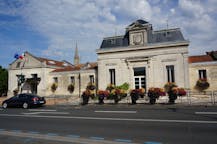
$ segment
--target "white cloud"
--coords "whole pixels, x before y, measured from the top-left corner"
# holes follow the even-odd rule
[[[115,11],[120,14],[126,17],[140,18],[144,18],[148,20],[150,20],[151,16],[152,16],[152,12],[150,4],[145,0],[119,0],[116,6],[115,7]]]
[[[216,0],[202,1],[190,0],[179,0],[179,2],[171,5],[173,1],[131,0],[54,0],[18,0],[17,4],[10,4],[9,8],[0,9],[0,14],[17,15],[21,16],[31,29],[38,32],[48,39],[48,47],[41,52],[46,56],[51,56],[55,55],[61,59],[72,60],[76,41],[77,41],[80,53],[84,58],[83,59],[87,61],[92,61],[96,59],[95,49],[99,48],[102,41],[103,37],[112,36],[114,35],[116,30],[120,34],[124,34],[125,30],[125,27],[134,21],[141,18],[146,20],[153,24],[154,30],[157,29],[166,28],[167,20],[169,20],[169,28],[180,27],[183,32],[185,37],[191,39],[190,50],[191,54],[198,54],[193,49],[197,49],[198,53],[204,53],[204,49],[210,50],[214,49],[217,44],[216,40],[217,34],[217,20],[216,22],[217,7]],[[4,7],[2,2],[0,0],[0,8]],[[91,60],[89,55],[93,55]],[[0,22],[0,25],[5,24]]]
[[[195,1],[183,0],[179,0],[179,5],[181,9],[182,9],[185,14],[185,16],[189,16],[193,17],[191,16],[196,17],[200,17],[200,15],[204,14],[205,11],[201,3],[199,2],[201,1]]]

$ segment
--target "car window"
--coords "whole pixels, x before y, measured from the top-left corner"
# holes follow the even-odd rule
[[[9,99],[17,99],[18,97],[18,95],[14,96]]]
[[[21,94],[20,93],[19,98],[25,98],[28,97],[24,94]]]

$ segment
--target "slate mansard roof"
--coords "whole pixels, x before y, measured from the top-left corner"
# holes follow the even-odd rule
[[[149,30],[147,31],[147,35],[148,39],[147,40],[147,44],[155,44],[169,42],[179,42],[186,41],[183,36],[180,29],[179,28],[171,29],[167,29],[155,31],[152,31],[152,28],[151,26],[151,30]],[[129,33],[128,29],[134,25],[134,24],[138,24],[142,26],[146,26],[151,25],[149,23],[143,20],[137,20],[131,24],[125,29],[127,29],[125,35],[120,36],[108,37],[103,39],[102,43],[100,48],[102,49],[107,48],[125,47],[129,46]]]

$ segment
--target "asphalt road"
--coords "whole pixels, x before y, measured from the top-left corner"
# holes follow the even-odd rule
[[[15,143],[19,144],[23,143],[34,144],[39,143],[50,144],[87,143],[89,144],[94,143],[132,143],[155,144],[205,144],[212,144],[217,143],[217,107],[215,106],[210,107],[198,106],[193,107],[176,105],[120,105],[98,105],[76,106],[45,107],[33,109],[17,109],[19,108],[0,109],[0,133],[1,143]]]

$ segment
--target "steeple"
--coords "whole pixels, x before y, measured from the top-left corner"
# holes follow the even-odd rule
[[[79,59],[78,50],[77,43],[76,41],[76,45],[74,59],[74,65],[76,65],[80,63],[80,57]]]

